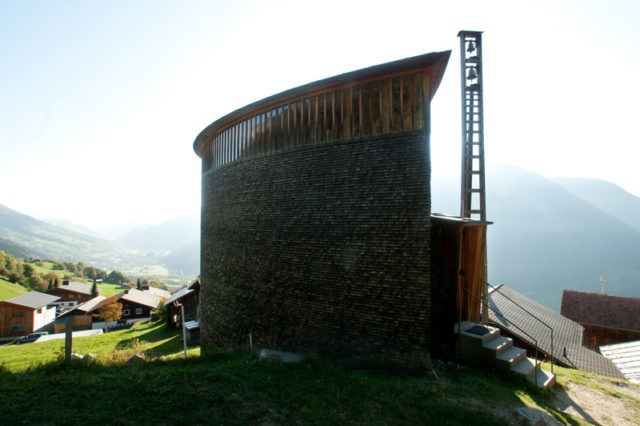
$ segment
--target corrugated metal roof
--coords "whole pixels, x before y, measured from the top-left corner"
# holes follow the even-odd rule
[[[535,342],[531,339],[536,339],[539,348],[563,365],[598,374],[618,378],[623,378],[622,374],[611,361],[598,353],[582,346],[582,339],[584,328],[579,324],[505,286],[500,286],[498,290],[489,293],[489,306],[497,312],[489,311],[489,316],[492,323],[533,346]],[[549,325],[553,330],[553,351],[551,347],[551,334],[549,330],[541,321]],[[541,320],[537,320],[515,304],[511,299]],[[518,327],[526,332],[529,336],[525,335]]]
[[[610,345],[600,347],[601,353],[615,364],[627,380],[640,384],[640,341],[632,341],[634,342],[629,342]]]
[[[33,291],[20,295],[10,299],[3,301],[9,303],[16,305],[27,307],[34,309],[47,305],[60,299],[58,296],[55,296],[44,293]]]

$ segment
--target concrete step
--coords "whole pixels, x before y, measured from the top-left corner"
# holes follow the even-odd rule
[[[496,357],[496,366],[502,370],[511,371],[511,367],[515,364],[522,359],[526,357],[526,350],[515,346],[512,346],[495,355]]]
[[[462,322],[461,324],[454,327],[454,331],[458,334],[458,327],[460,330],[459,334],[463,336],[481,341],[483,344],[491,340],[495,337],[500,335],[500,331],[498,328],[479,324],[470,322]]]
[[[484,343],[483,346],[484,348],[493,351],[497,355],[509,348],[513,346],[513,340],[510,338],[498,335],[492,339]]]
[[[541,362],[531,358],[525,357],[512,364],[511,371],[517,374],[525,376],[528,379],[534,377],[535,371],[535,367]]]
[[[537,374],[537,383],[537,387],[541,389],[546,389],[551,387],[555,385],[556,379],[556,375],[548,371],[540,369]],[[533,384],[536,384],[535,378],[527,378],[528,381]]]

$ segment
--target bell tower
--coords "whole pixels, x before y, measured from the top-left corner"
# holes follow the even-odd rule
[[[460,217],[470,218],[486,222],[485,166],[484,159],[484,136],[482,46],[482,32],[462,30],[457,34],[460,39],[461,79],[462,133],[461,206]]]

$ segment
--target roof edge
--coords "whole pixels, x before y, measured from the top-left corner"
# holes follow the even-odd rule
[[[430,100],[439,86],[451,54],[451,50],[437,51],[371,66],[340,74],[292,88],[257,101],[235,110],[225,115],[211,123],[200,132],[193,143],[194,152],[199,156],[200,146],[216,129],[224,127],[253,110],[258,110],[317,91],[370,79],[404,70],[418,69],[426,67],[433,67],[435,71],[431,78],[431,85]]]

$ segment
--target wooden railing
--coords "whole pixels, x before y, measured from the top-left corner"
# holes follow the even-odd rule
[[[355,139],[424,128],[424,114],[426,94],[428,90],[425,75],[429,74],[428,70],[401,73],[371,80],[340,85],[295,97],[290,96],[244,114],[218,130],[203,142],[201,154],[203,161],[203,173],[240,159],[257,155],[287,150],[301,146]]]

